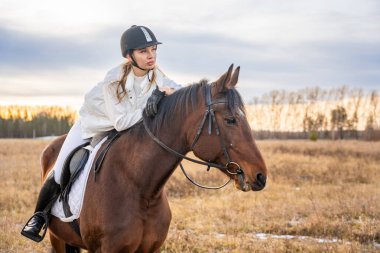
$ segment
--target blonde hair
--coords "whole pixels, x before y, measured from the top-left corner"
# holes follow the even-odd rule
[[[115,83],[117,84],[116,95],[119,102],[127,95],[127,92],[125,88],[127,78],[129,74],[132,70],[132,63],[129,61],[128,61],[123,65],[122,69],[122,73],[121,78]],[[154,83],[156,83],[156,67],[154,67],[151,79],[149,79],[149,89],[151,88]],[[148,74],[149,76],[149,71]]]

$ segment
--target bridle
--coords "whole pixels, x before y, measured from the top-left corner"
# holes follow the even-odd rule
[[[216,164],[209,161],[207,162],[196,160],[192,158],[186,156],[172,149],[165,144],[156,137],[150,130],[147,125],[145,120],[143,118],[143,124],[147,132],[152,139],[160,146],[169,152],[183,159],[199,164],[207,166],[207,172],[213,167],[221,170],[230,175],[238,175],[238,181],[243,189],[244,183],[244,173],[239,164],[231,160],[230,156],[222,138],[220,134],[220,129],[217,121],[215,116],[215,112],[212,106],[216,104],[226,104],[227,100],[224,98],[222,99],[212,100],[211,95],[211,84],[205,85],[206,110],[203,118],[198,128],[197,132],[191,145],[191,152],[199,139],[207,119],[208,119],[208,134],[211,135],[212,133],[212,125],[214,125],[215,131],[217,136],[219,137],[220,145],[227,162],[225,165]],[[205,186],[198,183],[190,177],[186,172],[181,162],[180,167],[185,176],[190,182],[199,187],[207,189],[219,189],[225,187],[231,180],[231,178],[225,183],[219,186]],[[237,167],[235,172],[231,171],[228,167],[232,165]]]

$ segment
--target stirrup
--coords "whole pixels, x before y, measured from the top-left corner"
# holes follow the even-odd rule
[[[48,216],[46,212],[39,211],[32,215],[32,216],[27,222],[21,231],[21,234],[26,237],[36,242],[41,242],[44,238],[46,234],[49,223],[49,221]],[[29,222],[36,216],[37,216],[44,219],[45,223],[42,228],[43,233],[41,234],[43,235],[34,235],[24,232],[25,227],[29,224]]]

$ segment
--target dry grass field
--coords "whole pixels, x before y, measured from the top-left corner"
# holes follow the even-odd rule
[[[380,252],[380,142],[339,141],[259,141],[258,145],[266,161],[269,171],[269,183],[263,191],[246,193],[237,191],[232,184],[221,190],[202,190],[188,183],[179,170],[174,173],[167,186],[173,217],[168,237],[161,251],[166,252]],[[0,252],[49,252],[49,241],[45,240],[38,244],[21,237],[19,233],[24,223],[32,213],[39,189],[39,154],[49,142],[40,140],[4,140],[0,141],[0,178],[1,182],[0,201]],[[197,172],[195,176],[205,182],[220,184],[224,176],[217,172],[201,173]],[[189,171],[196,171],[195,166],[185,163]]]

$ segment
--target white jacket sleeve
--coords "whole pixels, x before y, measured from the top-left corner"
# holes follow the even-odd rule
[[[143,109],[137,109],[133,110],[131,105],[128,105],[129,102],[123,99],[120,103],[116,96],[116,90],[117,84],[110,84],[108,85],[104,85],[103,88],[106,112],[107,116],[112,123],[114,127],[117,131],[121,131],[129,128],[136,124],[142,117]]]
[[[179,89],[183,87],[179,84],[178,84],[172,80],[168,78],[165,75],[163,78],[163,86],[166,86],[171,88],[175,90],[178,90]]]
[[[162,70],[158,68],[158,76],[159,76],[163,86],[166,87],[164,86],[171,88],[175,90],[182,88],[182,85],[178,84],[172,80],[167,77],[163,72]]]

